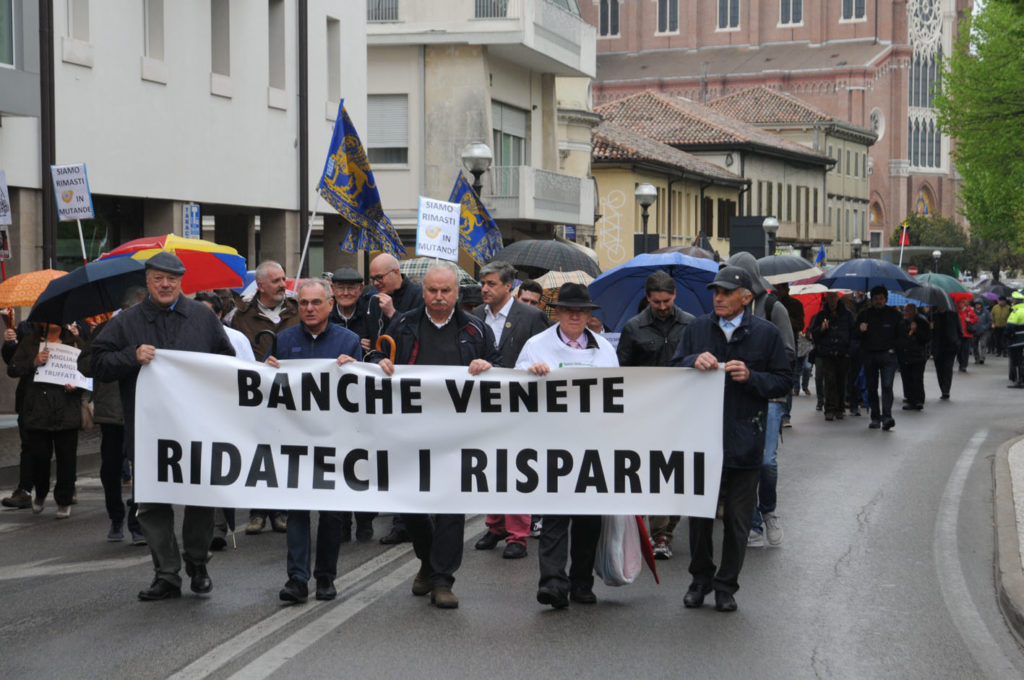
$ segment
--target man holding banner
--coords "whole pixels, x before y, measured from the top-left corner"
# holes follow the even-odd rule
[[[162,251],[146,261],[146,284],[148,295],[145,300],[113,317],[92,343],[94,378],[107,381],[118,380],[124,409],[126,443],[133,461],[135,438],[135,386],[141,368],[155,360],[157,349],[172,349],[234,356],[234,350],[219,320],[208,307],[181,294],[181,281],[186,269],[177,255]],[[180,571],[182,554],[175,536],[173,505],[166,503],[143,503],[139,505],[138,518],[154,562],[155,577],[150,587],[137,593],[140,600],[147,601],[181,597]],[[214,507],[185,506],[182,531],[186,572],[191,578],[191,589],[197,593],[207,593],[213,588],[206,566],[214,525]]]
[[[377,352],[369,353],[367,361],[378,363],[386,375],[394,375],[394,364],[415,364],[457,366],[467,366],[471,375],[478,375],[494,366],[500,366],[500,355],[495,346],[493,333],[486,324],[457,307],[459,288],[455,266],[440,260],[426,271],[423,284],[423,299],[426,307],[396,315],[386,332],[397,344],[394,362]],[[440,608],[449,609],[457,608],[460,602],[452,590],[454,574],[461,564],[464,539],[465,516],[461,514],[442,514],[438,513],[431,524],[430,516],[423,514],[403,514],[417,556],[422,563],[412,585],[413,594],[420,597],[430,593],[431,603]]]
[[[559,609],[567,607],[570,600],[582,604],[593,604],[597,601],[592,589],[596,549],[601,529],[601,517],[597,515],[545,515],[539,540],[540,579],[536,597],[538,602]],[[534,336],[526,343],[516,363],[516,368],[528,370],[536,376],[547,376],[552,370],[570,367],[618,367],[618,362],[614,347],[605,339],[587,328],[593,309],[599,307],[591,301],[587,287],[572,282],[561,285],[556,303],[557,324]],[[570,552],[570,532],[572,563],[567,576],[565,569]]]
[[[725,386],[723,412],[723,462],[720,497],[724,508],[724,533],[721,560],[716,574],[712,544],[713,518],[693,517],[689,518],[690,570],[693,580],[684,598],[685,608],[701,607],[706,595],[714,588],[717,611],[728,612],[737,610],[734,594],[738,589],[738,576],[742,567],[755,504],[764,448],[768,403],[769,398],[785,396],[792,386],[792,375],[782,338],[774,324],[757,317],[747,308],[753,300],[753,281],[745,268],[729,265],[720,270],[708,288],[713,290],[713,312],[697,318],[687,326],[672,361],[672,365],[697,368],[702,371],[724,370]]]

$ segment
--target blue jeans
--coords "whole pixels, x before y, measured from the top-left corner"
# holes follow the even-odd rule
[[[757,503],[754,509],[752,523],[752,528],[758,531],[762,531],[762,513],[769,512],[774,512],[777,506],[777,482],[778,476],[777,451],[783,413],[785,404],[773,401],[769,405],[767,414],[764,451],[757,492]]]
[[[287,571],[289,578],[295,578],[304,582],[309,581],[311,560],[310,511],[289,511],[286,536],[287,550]],[[316,542],[316,562],[313,574],[316,578],[327,577],[334,581],[337,575],[337,565],[341,542],[341,519],[339,511],[320,511]]]
[[[898,367],[898,361],[895,353],[887,352],[865,352],[863,363],[867,387],[871,421],[879,421],[892,417],[893,389],[894,378]],[[879,399],[879,386],[881,386],[881,403]]]

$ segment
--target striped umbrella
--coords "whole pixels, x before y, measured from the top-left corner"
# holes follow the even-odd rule
[[[186,272],[182,279],[182,292],[189,294],[197,291],[221,288],[233,288],[241,286],[246,275],[246,260],[233,248],[205,240],[185,238],[174,234],[142,238],[129,241],[102,255],[100,259],[128,257],[138,260],[146,260],[161,251],[171,252],[181,259],[186,268]]]
[[[436,258],[426,257],[416,257],[399,261],[399,271],[414,281],[421,282],[428,269],[438,261]],[[463,269],[455,265],[458,272],[458,285],[468,285],[477,283],[476,279]]]
[[[33,305],[52,280],[66,275],[68,272],[46,269],[12,276],[0,284],[0,307],[29,307]]]
[[[536,279],[543,289],[539,307],[546,313],[549,318],[553,319],[555,308],[553,304],[557,302],[560,286],[565,283],[577,283],[587,286],[595,279],[585,272],[577,270],[568,272],[551,271]]]

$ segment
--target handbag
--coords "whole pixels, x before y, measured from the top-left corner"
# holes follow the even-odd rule
[[[81,430],[86,431],[92,430],[95,426],[92,402],[87,401],[83,396],[81,403]]]
[[[602,528],[597,547],[594,571],[608,586],[620,586],[632,583],[637,577],[642,569],[643,559],[641,552],[639,530],[634,516],[602,516]]]

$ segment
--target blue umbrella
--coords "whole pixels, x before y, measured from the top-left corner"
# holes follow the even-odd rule
[[[612,332],[620,332],[625,323],[637,313],[638,305],[645,296],[644,285],[649,275],[656,271],[665,271],[675,279],[677,295],[675,304],[685,311],[695,315],[700,315],[712,310],[712,294],[706,287],[714,278],[719,268],[717,263],[712,260],[675,253],[642,254],[598,276],[588,287],[592,298],[601,308],[594,313]]]
[[[145,262],[126,257],[98,260],[88,263],[64,276],[51,281],[37,300],[28,316],[28,320],[61,324],[120,309],[126,292],[134,286],[145,286]]]
[[[850,260],[839,265],[817,282],[833,289],[843,289],[865,291],[870,291],[873,287],[881,285],[890,291],[905,291],[922,285],[914,280],[896,265],[886,261],[870,258],[859,258]]]

